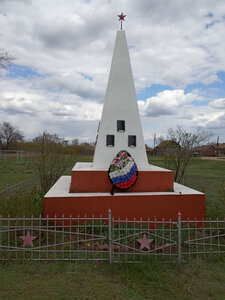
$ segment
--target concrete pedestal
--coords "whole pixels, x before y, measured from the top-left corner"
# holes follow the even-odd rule
[[[105,193],[110,192],[112,188],[112,184],[109,179],[108,174],[108,170],[93,167],[92,163],[77,163],[72,170],[70,192],[83,193],[98,193],[100,192]],[[147,165],[146,167],[138,171],[138,177],[137,181],[133,187],[129,189],[129,192],[160,192],[173,191],[173,172],[156,166],[151,165]]]
[[[127,219],[140,218],[146,219],[151,218],[156,218],[159,220],[163,219],[168,220],[168,219],[177,220],[177,215],[180,211],[183,219],[190,218],[205,219],[205,195],[202,193],[186,187],[180,184],[174,183],[173,188],[173,192],[166,191],[162,192],[134,192],[116,193],[112,196],[110,193],[100,192],[80,192],[70,193],[71,176],[62,176],[45,196],[44,199],[43,209],[44,216],[54,217],[56,214],[59,218],[63,215],[66,217],[77,217],[78,213],[82,217],[86,216],[90,217],[93,215],[107,217],[108,210],[111,209],[113,217]]]

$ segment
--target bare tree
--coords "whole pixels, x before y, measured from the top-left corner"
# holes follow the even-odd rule
[[[0,124],[0,145],[3,150],[7,150],[13,145],[17,144],[17,142],[22,141],[23,141],[24,137],[23,133],[14,126],[9,122],[3,122],[3,124]]]
[[[5,68],[7,64],[11,63],[15,58],[7,52],[4,51],[4,49],[0,49],[0,68]]]
[[[45,131],[42,134],[38,136],[33,139],[33,142],[36,143],[36,151],[46,155],[51,154],[58,154],[62,153],[63,149],[63,139],[61,138],[56,134],[50,134]]]
[[[73,146],[78,146],[79,144],[79,139],[75,138],[74,138],[71,143],[72,143]]]
[[[168,131],[167,138],[162,149],[162,154],[164,158],[166,167],[172,169],[174,172],[174,179],[176,182],[180,182],[184,181],[186,173],[187,168],[190,162],[191,158],[193,154],[193,149],[198,146],[208,141],[214,134],[206,131],[199,127],[195,131],[194,133],[188,132],[181,126],[177,126],[175,130],[171,128]]]
[[[52,135],[46,132],[43,133],[43,134],[37,137],[33,140],[37,145],[37,150],[34,156],[33,164],[37,172],[40,183],[42,190],[46,193],[54,184],[65,171],[71,163],[71,157],[67,155],[62,155],[63,147],[63,140],[56,135]]]

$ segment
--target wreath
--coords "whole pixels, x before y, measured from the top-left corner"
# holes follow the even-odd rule
[[[113,187],[110,193],[111,193],[112,196],[114,193],[114,189],[116,188],[120,190],[125,191],[131,187],[136,183],[138,175],[137,165],[132,157],[127,151],[123,150],[122,150],[115,157],[110,165],[108,172],[109,178],[113,185]]]

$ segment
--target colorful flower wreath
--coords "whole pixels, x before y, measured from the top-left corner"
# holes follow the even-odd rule
[[[120,189],[124,191],[133,186],[137,180],[138,172],[136,164],[131,156],[127,151],[123,150],[116,155],[116,156],[113,160],[110,166],[108,171],[109,177],[113,185],[113,188],[111,192],[112,196],[114,193],[114,189],[116,188]]]

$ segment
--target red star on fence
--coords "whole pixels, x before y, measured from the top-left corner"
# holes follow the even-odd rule
[[[146,234],[144,234],[142,239],[137,239],[137,241],[141,244],[140,247],[141,252],[144,248],[147,248],[148,251],[150,251],[150,246],[149,244],[154,240],[152,239],[147,239],[147,238]]]
[[[30,235],[30,231],[28,230],[25,236],[19,236],[19,238],[23,240],[23,246],[22,244],[23,249],[26,245],[29,245],[33,248],[34,247],[33,242],[33,240],[37,238],[37,236],[34,236]]]

